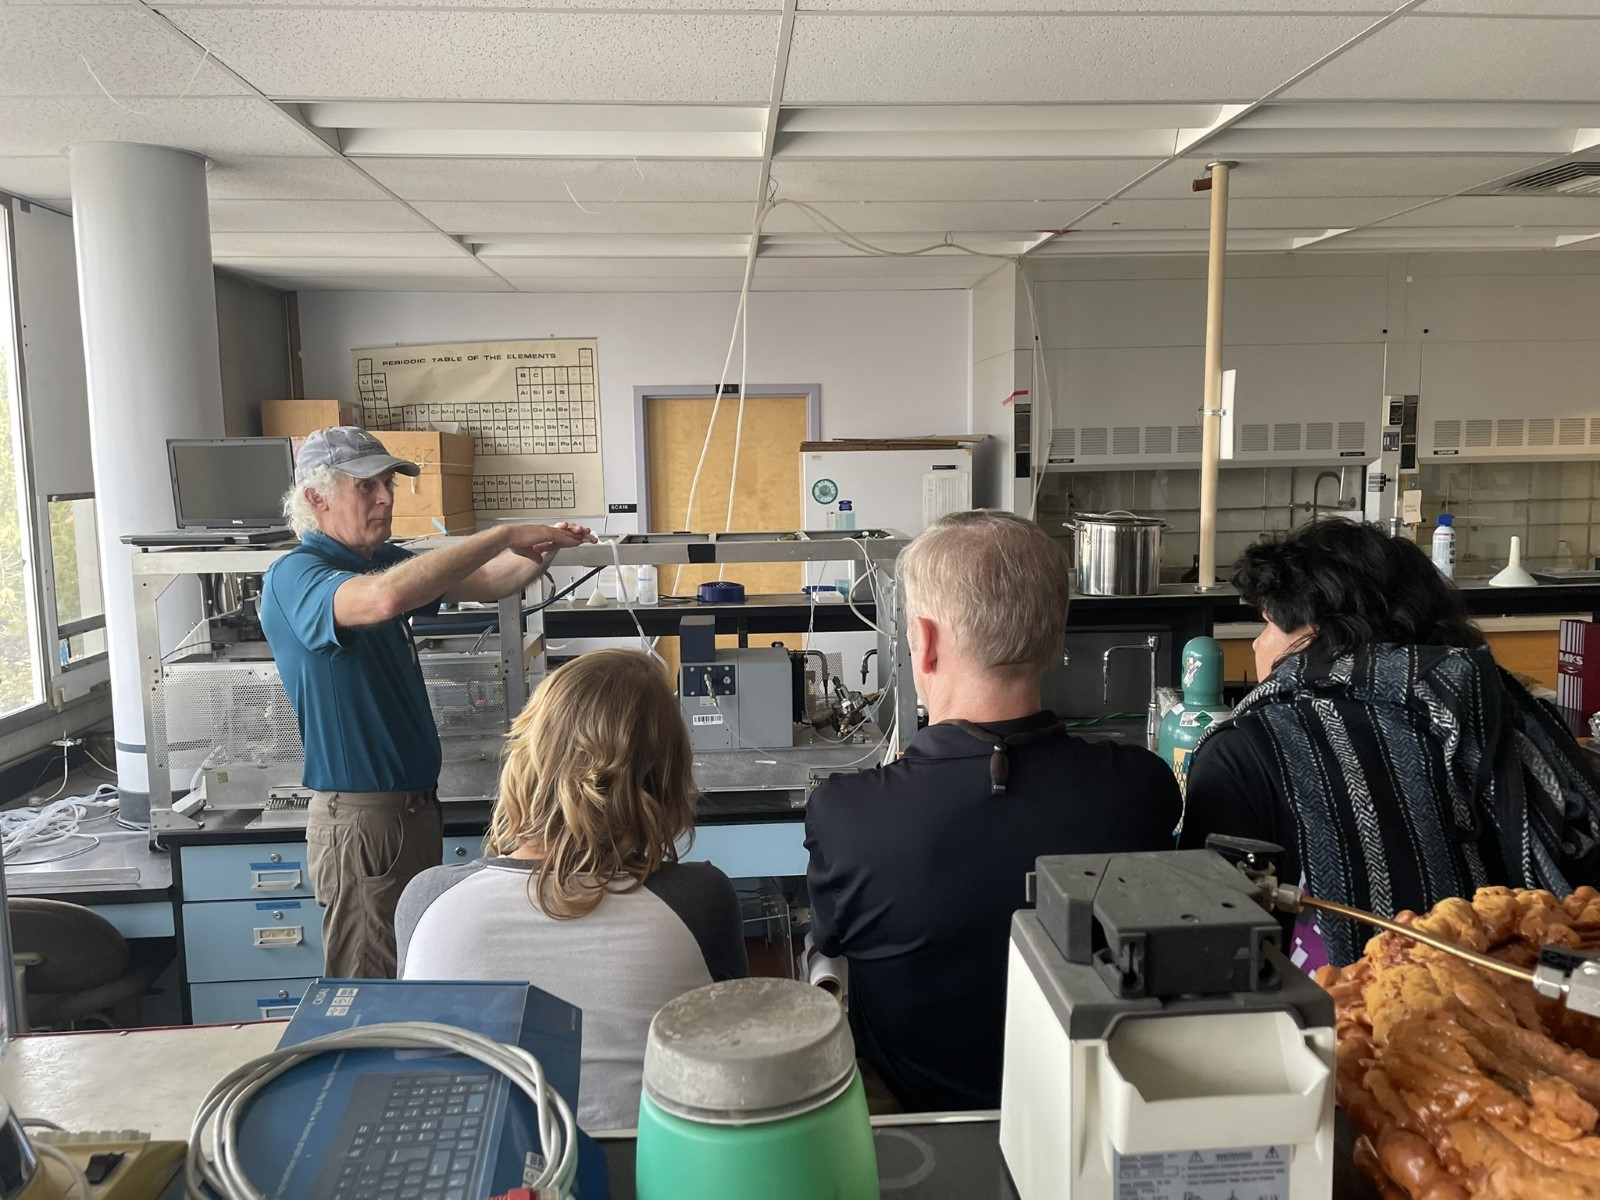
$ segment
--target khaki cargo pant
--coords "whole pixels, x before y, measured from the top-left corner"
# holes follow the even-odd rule
[[[436,793],[390,793],[314,792],[308,811],[308,863],[314,895],[323,908],[324,975],[334,978],[395,978],[397,963],[395,914],[399,898],[412,877],[442,862],[442,814]]]

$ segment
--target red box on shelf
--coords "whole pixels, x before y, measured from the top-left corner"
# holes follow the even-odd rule
[[[1558,675],[1557,695],[1559,707],[1576,711],[1585,719],[1600,709],[1600,623],[1575,619],[1562,619],[1559,630]]]

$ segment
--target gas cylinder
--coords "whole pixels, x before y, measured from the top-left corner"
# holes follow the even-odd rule
[[[1227,718],[1232,711],[1222,704],[1223,674],[1223,654],[1221,644],[1211,636],[1192,638],[1183,648],[1181,677],[1183,700],[1166,714],[1160,726],[1158,752],[1174,771],[1181,788],[1185,786],[1189,757],[1205,732],[1215,723]]]

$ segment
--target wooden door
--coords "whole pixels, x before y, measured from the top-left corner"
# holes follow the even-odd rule
[[[717,421],[695,496],[694,513],[686,513],[692,481],[715,403],[711,397],[646,397],[644,407],[647,486],[650,531],[667,532],[687,529],[698,532],[725,530],[739,404],[736,398],[725,397],[717,410]],[[746,399],[731,529],[738,531],[795,531],[802,527],[799,448],[809,434],[806,396],[750,398]],[[662,595],[693,596],[700,583],[720,578],[744,585],[747,594],[799,593],[804,581],[803,563],[662,567],[658,582]],[[663,639],[659,650],[676,667],[676,639]],[[719,644],[732,644],[734,639],[719,639]]]

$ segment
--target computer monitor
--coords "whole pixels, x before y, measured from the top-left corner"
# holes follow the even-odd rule
[[[172,439],[167,441],[177,524],[184,529],[268,528],[283,525],[282,498],[293,482],[293,456],[290,438],[221,438],[217,439]]]

